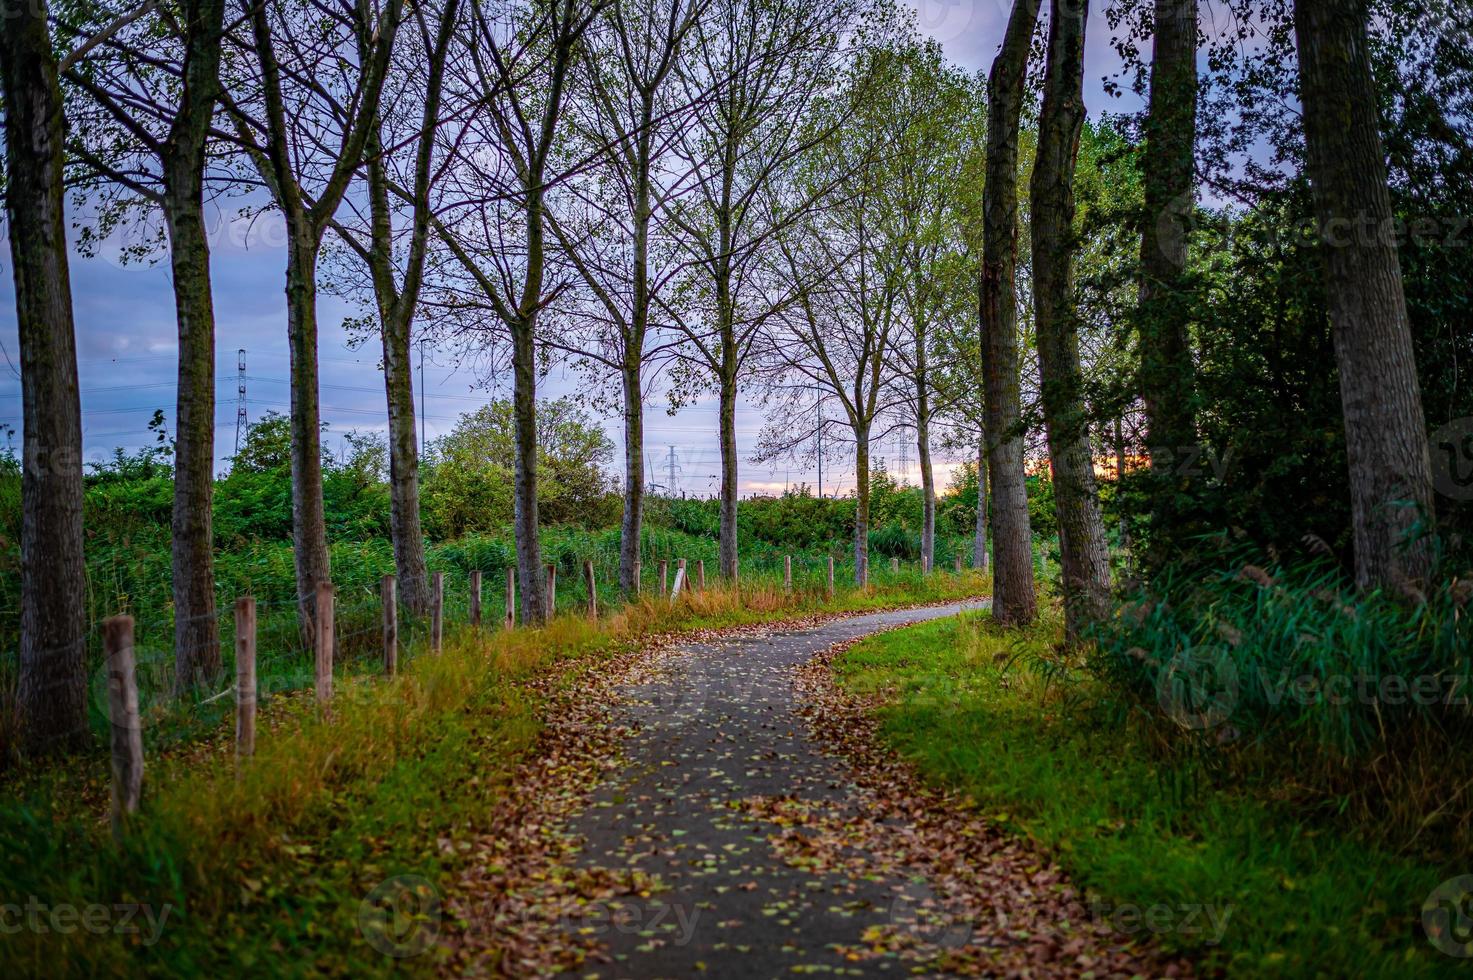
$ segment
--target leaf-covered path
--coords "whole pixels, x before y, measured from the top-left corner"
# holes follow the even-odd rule
[[[748,631],[666,649],[632,664],[634,680],[574,698],[553,758],[524,775],[552,805],[523,801],[507,833],[490,846],[494,873],[471,876],[470,891],[511,896],[490,905],[464,904],[462,915],[471,921],[456,964],[459,970],[490,966],[476,948],[513,945],[518,950],[499,969],[605,977],[774,977],[808,973],[848,976],[901,976],[919,972],[1000,975],[1178,975],[1187,969],[1134,947],[1090,917],[1058,869],[1025,843],[1002,833],[959,802],[929,791],[877,746],[862,710],[844,702],[809,664],[816,656],[884,629],[955,614],[964,607],[956,605],[858,616],[804,628]]]

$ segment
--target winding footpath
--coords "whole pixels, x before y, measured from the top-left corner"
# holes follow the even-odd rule
[[[507,834],[483,843],[492,872],[473,875],[467,893],[510,897],[461,903],[469,924],[453,968],[474,973],[488,964],[477,948],[511,944],[521,951],[494,970],[604,978],[946,975],[1071,976],[1185,975],[1191,971],[1095,921],[1058,868],[1028,845],[991,825],[963,801],[929,790],[880,748],[863,707],[849,704],[828,685],[824,656],[875,632],[959,613],[973,603],[863,615],[805,627],[744,631],[650,653],[608,691],[586,691],[571,702],[559,748],[523,779],[570,787],[517,803]]]

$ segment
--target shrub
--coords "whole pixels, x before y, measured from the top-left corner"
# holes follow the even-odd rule
[[[919,558],[921,550],[920,534],[907,530],[898,523],[892,522],[869,533],[869,547],[871,555],[888,558],[893,557],[903,560],[915,560]]]

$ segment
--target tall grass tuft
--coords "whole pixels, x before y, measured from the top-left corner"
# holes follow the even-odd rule
[[[1416,602],[1379,593],[1358,594],[1334,566],[1320,561],[1293,566],[1256,564],[1240,558],[1212,575],[1163,575],[1154,593],[1138,595],[1095,631],[1089,667],[1125,698],[1121,704],[1131,716],[1155,728],[1163,745],[1196,753],[1213,765],[1279,774],[1287,794],[1352,811],[1396,837],[1428,843],[1435,827],[1453,824],[1468,802],[1473,763],[1460,748],[1473,731],[1473,620],[1468,607],[1473,585],[1468,576],[1447,578]],[[1466,840],[1471,832],[1465,827],[1455,835]]]

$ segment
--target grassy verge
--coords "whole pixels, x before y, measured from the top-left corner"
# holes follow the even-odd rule
[[[652,599],[631,605],[596,623],[568,615],[541,629],[456,635],[440,657],[411,656],[402,675],[387,681],[345,664],[330,720],[319,719],[306,692],[280,694],[264,709],[256,757],[236,773],[227,721],[203,727],[197,738],[160,740],[145,732],[149,755],[144,808],[118,845],[108,836],[106,761],[100,752],[12,780],[0,793],[0,962],[21,975],[233,975],[378,974],[431,969],[434,953],[406,960],[386,956],[365,940],[358,923],[361,904],[379,882],[403,874],[443,882],[462,862],[457,844],[475,833],[494,802],[506,795],[515,766],[536,743],[548,694],[651,635],[941,601],[985,592],[981,577],[944,575],[888,577],[866,590],[841,589],[831,601],[817,586],[786,593],[779,584],[753,580],[737,592],[714,588],[672,605]],[[158,726],[177,729],[182,722],[164,717]]]
[[[849,650],[834,665],[840,683],[851,691],[881,698],[884,735],[929,778],[965,791],[985,813],[1040,843],[1089,891],[1091,914],[1105,917],[1127,939],[1155,934],[1166,946],[1200,956],[1204,967],[1247,976],[1465,976],[1469,961],[1434,949],[1422,927],[1423,905],[1436,887],[1473,866],[1400,855],[1344,827],[1305,815],[1280,801],[1282,787],[1215,781],[1193,758],[1164,755],[1110,712],[1104,692],[1074,664],[1061,663],[1051,651],[1060,624],[1047,621],[1028,631],[1002,631],[987,614],[973,614],[877,636]]]

